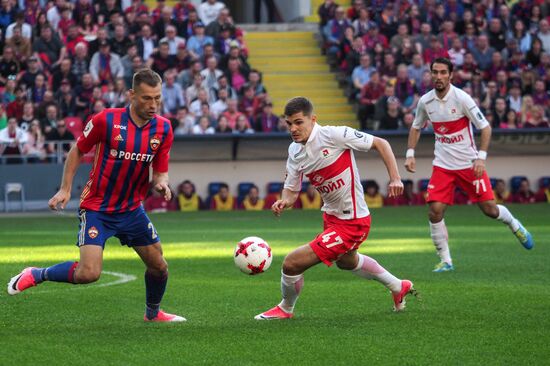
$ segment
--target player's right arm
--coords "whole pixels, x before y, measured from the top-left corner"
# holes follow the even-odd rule
[[[284,188],[281,195],[281,199],[277,200],[272,206],[271,208],[273,212],[276,216],[280,216],[284,209],[293,207],[294,204],[298,198],[300,191],[296,192],[286,188]]]
[[[412,173],[416,172],[416,163],[414,155],[415,149],[417,145],[420,138],[421,133],[421,129],[425,123],[428,117],[423,99],[421,98],[418,103],[416,113],[415,119],[409,131],[408,142],[408,148],[406,153],[406,157],[405,166],[406,170]]]
[[[286,174],[283,191],[282,190],[281,198],[274,203],[271,208],[273,212],[276,216],[280,216],[284,209],[292,207],[298,198],[301,188],[302,180],[302,176],[298,169],[298,165],[293,158],[298,152],[297,144],[291,144],[288,151],[289,155],[287,160],[286,169]]]
[[[100,113],[92,118],[86,125],[82,135],[78,138],[77,143],[73,145],[67,156],[67,159],[65,163],[63,173],[61,185],[59,190],[48,202],[49,207],[53,210],[64,209],[70,199],[73,180],[83,155],[90,151],[93,146],[100,142],[104,135],[106,123],[105,122],[104,113]]]

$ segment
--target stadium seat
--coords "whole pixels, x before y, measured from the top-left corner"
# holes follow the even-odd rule
[[[490,178],[491,187],[494,189],[498,180],[498,178]]]
[[[301,190],[301,192],[306,192],[308,185],[309,187],[310,182],[308,181],[302,181]]]
[[[21,183],[6,183],[4,189],[4,208],[5,212],[9,212],[9,198],[10,194],[14,193],[19,195],[19,199],[20,203],[21,211],[25,211],[25,194],[24,185]]]
[[[511,191],[512,193],[516,193],[519,187],[522,180],[527,179],[527,177],[525,176],[514,176],[510,178],[510,183]]]
[[[428,186],[429,182],[429,179],[422,179],[420,180],[419,180],[417,184],[418,184],[418,188],[419,192],[423,192],[427,191]]]
[[[75,139],[78,139],[83,132],[83,124],[82,120],[78,117],[67,117],[65,118],[64,118],[68,131],[69,131],[74,135]]]
[[[267,194],[276,194],[281,192],[283,188],[284,184],[283,182],[269,182],[267,185]]]
[[[206,207],[210,207],[210,202],[212,197],[219,191],[222,184],[225,184],[222,182],[212,182],[208,184],[208,196],[205,203]]]
[[[550,176],[544,176],[539,179],[539,189],[545,189],[549,187],[550,187]]]
[[[240,205],[249,191],[255,184],[252,182],[242,182],[238,184],[237,195],[237,200],[239,205]]]

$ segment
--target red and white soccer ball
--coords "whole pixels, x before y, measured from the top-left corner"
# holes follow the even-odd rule
[[[237,267],[244,273],[251,275],[259,274],[265,272],[270,266],[272,262],[272,254],[270,246],[268,245],[266,241],[258,237],[251,236],[243,239],[237,244],[234,254],[234,260]]]

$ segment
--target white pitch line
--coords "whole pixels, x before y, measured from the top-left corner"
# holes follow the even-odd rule
[[[60,290],[82,290],[91,288],[104,287],[122,284],[130,282],[137,279],[137,277],[133,275],[116,272],[104,271],[103,270],[102,274],[112,275],[118,278],[117,280],[105,283],[98,284],[94,285],[94,284],[82,286],[76,286],[74,285],[70,287],[52,289],[40,291],[41,290],[35,291],[30,290],[33,293],[43,293],[56,292]]]

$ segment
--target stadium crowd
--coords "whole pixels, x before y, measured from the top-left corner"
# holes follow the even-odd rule
[[[247,61],[248,51],[243,39],[243,31],[234,24],[229,10],[221,1],[207,0],[196,6],[189,0],[180,0],[172,7],[159,0],[152,10],[141,0],[105,0],[101,1],[81,0],[2,0],[0,4],[0,141],[0,155],[23,155],[31,161],[42,161],[58,147],[49,141],[73,140],[81,134],[83,123],[92,115],[110,107],[123,107],[127,105],[127,91],[131,86],[134,71],[146,66],[159,73],[163,79],[163,108],[161,113],[172,120],[175,135],[225,133],[244,133],[284,131],[287,125],[275,115],[259,71],[251,68]]]
[[[209,184],[207,197],[200,197],[196,191],[195,184],[189,180],[184,180],[173,194],[173,200],[166,202],[161,195],[151,190],[144,204],[145,209],[150,212],[214,210],[222,211],[241,210],[268,210],[276,200],[280,199],[280,193],[283,186],[283,182],[272,182],[267,184],[266,194],[262,199],[258,186],[250,182],[239,183],[236,188],[236,195],[232,194],[230,186],[223,182],[214,182]],[[511,203],[529,204],[543,202],[550,203],[550,177],[541,177],[538,182],[538,189],[535,193],[531,189],[529,180],[523,176],[511,177],[510,184],[511,190],[508,190],[506,182],[501,179],[490,179],[497,204]],[[398,197],[390,197],[382,195],[378,183],[374,180],[368,180],[362,181],[364,196],[369,208],[379,208],[385,206],[411,206],[424,205],[427,192],[428,179],[422,179],[417,182],[416,189],[413,180],[403,180],[404,186],[404,194]],[[302,190],[293,209],[320,209],[323,203],[320,195],[312,184],[303,181]],[[454,205],[468,205],[472,204],[465,192],[457,188],[454,197]]]
[[[349,99],[357,104],[358,116],[362,129],[408,129],[413,121],[416,104],[419,98],[431,88],[429,65],[437,57],[449,57],[455,65],[453,83],[471,95],[480,107],[493,128],[513,129],[518,128],[550,127],[550,2],[539,0],[505,1],[501,0],[476,1],[472,0],[420,1],[353,0],[350,7],[341,6],[333,0],[326,0],[318,9],[324,49],[331,64],[346,76]]]

